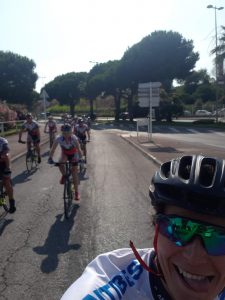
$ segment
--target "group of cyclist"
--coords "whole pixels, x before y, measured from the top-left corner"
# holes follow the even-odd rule
[[[150,200],[154,211],[153,215],[154,237],[153,248],[139,249],[138,251],[130,241],[131,249],[125,248],[112,251],[100,255],[89,264],[80,278],[76,280],[63,296],[61,300],[84,299],[122,299],[187,300],[225,300],[225,188],[225,160],[199,155],[187,155],[163,163],[152,178],[149,190]],[[48,162],[53,163],[53,156],[58,144],[62,150],[60,159],[61,163],[69,159],[73,164],[73,176],[75,191],[75,199],[79,200],[80,196],[78,191],[77,170],[78,161],[83,155],[80,145],[79,139],[86,141],[87,127],[82,119],[76,122],[70,123],[66,122],[61,127],[61,135],[57,136],[51,148]],[[10,205],[9,212],[14,213],[16,209],[10,177],[11,173],[9,147],[7,140],[0,136],[0,172],[9,200]],[[38,124],[32,120],[32,116],[28,114],[19,134],[19,142],[21,142],[22,133],[25,129],[28,133],[27,142],[28,151],[31,142],[35,143],[40,158],[40,132]],[[64,181],[64,169],[60,168],[62,176],[60,182]]]
[[[57,146],[60,145],[61,149],[61,156],[59,162],[65,162],[68,160],[72,162],[72,174],[75,191],[75,200],[79,200],[80,196],[78,188],[78,164],[80,159],[84,157],[84,162],[87,163],[87,157],[86,142],[90,140],[90,122],[89,118],[81,118],[75,117],[72,119],[66,118],[66,122],[61,126],[61,134],[56,137],[57,129],[57,123],[50,114],[43,130],[45,133],[49,133],[51,147],[48,162],[52,163],[54,154]],[[9,199],[9,213],[14,213],[16,210],[16,206],[11,178],[11,165],[9,144],[6,138],[0,137],[0,179],[2,181]],[[38,163],[41,164],[40,139],[40,126],[33,118],[31,113],[27,113],[25,122],[23,123],[19,132],[18,143],[27,143],[27,156],[31,155],[30,152],[32,143],[38,155]],[[58,165],[62,176],[59,183],[64,184],[65,174],[65,170],[63,165]],[[26,142],[22,140],[23,132],[27,132],[27,138]]]

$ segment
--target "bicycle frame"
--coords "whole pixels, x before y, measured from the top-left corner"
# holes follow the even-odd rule
[[[67,162],[63,162],[55,163],[55,166],[64,165],[65,165],[65,169],[66,173],[65,176],[64,189],[63,196],[64,206],[64,210],[65,218],[68,219],[71,211],[72,202],[73,200],[74,192],[72,189],[72,163],[68,161]]]
[[[50,150],[53,144],[55,139],[56,131],[51,131],[47,130],[49,131],[44,131],[49,134],[49,142]]]
[[[10,211],[9,210],[9,208],[6,198],[6,194],[5,189],[3,183],[3,179],[0,179],[0,207],[1,205],[6,212]]]
[[[30,147],[26,155],[26,164],[27,170],[28,172],[32,170],[33,169],[37,168],[37,163],[38,165],[37,159],[37,155],[35,147],[33,143],[31,143]]]

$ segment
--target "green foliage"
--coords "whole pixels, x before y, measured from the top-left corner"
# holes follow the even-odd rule
[[[123,80],[125,86],[130,86],[132,81],[137,82],[161,81],[169,90],[173,79],[184,79],[194,67],[196,62],[199,58],[198,53],[193,52],[193,42],[185,39],[179,33],[171,31],[156,31],[146,37],[126,51],[123,57],[119,68],[121,81]]]
[[[69,110],[69,106],[65,105],[55,105],[51,107],[47,110],[50,112],[54,114],[69,113],[70,109]]]
[[[215,123],[215,119],[200,119],[193,121],[193,124],[214,124]]]
[[[34,95],[33,90],[34,90],[36,81],[38,77],[34,70],[36,66],[33,60],[28,59],[27,57],[23,56],[10,52],[6,52],[0,51],[0,97],[4,100],[6,100],[10,103],[21,103],[30,105],[34,99]]]
[[[51,99],[57,99],[61,105],[69,105],[70,107],[70,112],[73,116],[75,110],[74,106],[78,103],[80,98],[84,95],[86,86],[87,74],[88,73],[82,72],[78,73],[72,72],[57,77],[46,85],[45,88]]]

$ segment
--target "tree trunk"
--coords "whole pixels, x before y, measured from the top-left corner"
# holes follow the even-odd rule
[[[120,110],[121,98],[121,94],[119,89],[116,89],[115,96],[114,94],[115,108],[115,120],[117,121],[119,120]]]
[[[90,102],[90,116],[93,116],[94,111],[93,106],[93,100],[91,97]]]
[[[74,117],[75,109],[75,104],[73,99],[71,99],[70,102],[70,113],[72,116],[73,117]]]

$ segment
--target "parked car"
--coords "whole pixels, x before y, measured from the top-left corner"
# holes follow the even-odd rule
[[[212,113],[206,110],[198,110],[195,112],[195,116],[202,116],[203,117],[208,116],[212,116]]]
[[[184,117],[190,117],[191,116],[191,112],[188,110],[184,110],[183,113]]]
[[[97,117],[98,116],[94,113],[91,114],[89,113],[85,115],[86,118],[89,117],[92,119],[90,120],[95,120]]]
[[[120,112],[119,118],[123,120],[129,119],[129,113],[127,112],[122,112],[121,114]]]

